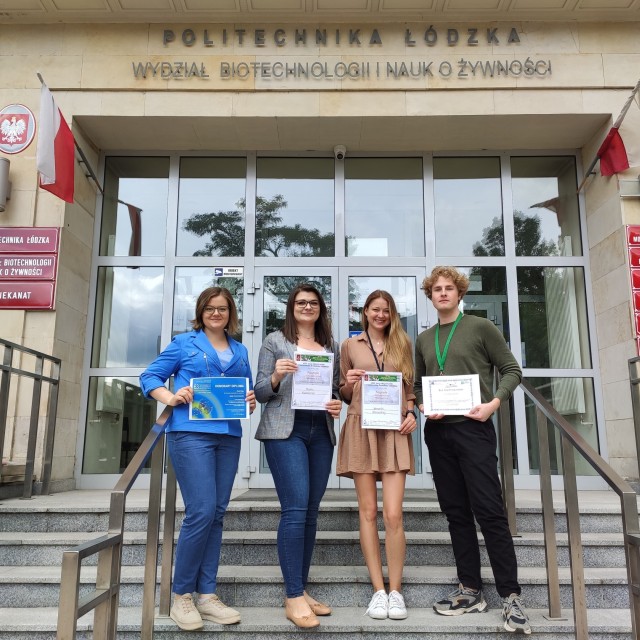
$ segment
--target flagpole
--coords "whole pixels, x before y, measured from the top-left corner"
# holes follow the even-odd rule
[[[612,129],[619,129],[636,95],[640,89],[640,81],[639,79],[625,103],[618,117],[614,123]],[[589,177],[592,173],[599,159],[599,155],[596,155],[586,172],[584,177],[577,189],[577,194],[579,194]]]

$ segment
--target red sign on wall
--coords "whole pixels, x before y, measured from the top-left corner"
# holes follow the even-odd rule
[[[58,249],[59,228],[44,228],[4,227],[0,229],[0,253],[10,252],[17,253],[56,253]]]
[[[627,243],[629,254],[630,273],[633,292],[632,298],[633,302],[635,318],[635,327],[637,352],[640,356],[640,225],[627,225],[626,229],[627,235]]]
[[[50,310],[54,308],[59,240],[59,228],[17,227],[0,227],[0,309],[25,310],[33,310],[37,309]]]
[[[633,246],[640,246],[640,225],[627,225],[627,243],[630,247]]]
[[[0,281],[0,309],[15,309],[19,310],[40,309],[54,309],[54,303],[55,282],[12,282]]]
[[[0,254],[0,280],[8,280],[12,281],[25,280],[54,280],[56,276],[57,255],[48,254]]]

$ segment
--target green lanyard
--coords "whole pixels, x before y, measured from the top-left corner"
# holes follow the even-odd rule
[[[436,355],[440,371],[440,375],[444,375],[444,368],[450,343],[453,335],[458,324],[463,316],[460,312],[453,325],[445,343],[443,354],[440,353],[439,340],[439,336],[440,322],[437,324],[435,336],[435,345]]]

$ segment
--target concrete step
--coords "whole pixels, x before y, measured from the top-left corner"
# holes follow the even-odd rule
[[[379,640],[383,638],[399,640],[423,640],[427,638],[441,640],[468,638],[475,640],[513,640],[514,635],[503,630],[501,610],[493,609],[481,614],[471,614],[453,618],[436,615],[431,608],[410,608],[408,619],[399,621],[386,620],[378,621],[363,616],[363,608],[337,607],[331,616],[322,618],[319,629],[304,632],[304,638],[312,640]],[[284,617],[283,608],[241,607],[240,611],[242,618],[241,623],[224,627],[207,621],[202,632],[181,632],[169,618],[156,618],[154,640],[204,640],[219,637],[226,640],[293,640],[300,637],[300,632]],[[27,609],[6,609],[0,609],[0,640],[54,640],[58,610],[51,608]],[[631,640],[631,627],[629,611],[605,609],[590,609],[588,615],[590,640]],[[531,608],[529,612],[533,633],[547,640],[574,640],[572,611],[562,611],[568,619],[561,621],[549,621],[544,616],[547,610]],[[119,612],[117,640],[139,640],[141,612],[139,608],[122,607]],[[90,640],[92,626],[92,614],[88,614],[79,621],[77,640]]]
[[[220,567],[217,592],[224,602],[233,606],[279,607],[284,596],[283,578],[278,566],[225,566]],[[23,607],[58,606],[60,569],[52,566],[32,567],[0,567],[0,608],[14,606],[17,602]],[[331,567],[313,566],[310,575],[310,591],[319,599],[340,607],[349,606],[366,607],[372,594],[369,578],[365,567]],[[407,566],[405,570],[403,591],[408,606],[427,606],[452,590],[456,581],[455,568],[438,566]],[[629,608],[626,569],[600,569],[586,568],[585,572],[586,600],[589,608]],[[519,569],[519,577],[527,606],[542,608],[548,604],[546,571],[541,566]],[[121,606],[140,606],[142,602],[144,568],[140,567],[122,567]],[[570,607],[572,602],[570,572],[568,568],[560,568],[561,606]],[[493,587],[494,581],[490,569],[483,569],[485,596],[491,606],[500,607],[500,601]],[[84,567],[81,579],[81,594],[90,591],[95,585],[96,567]]]
[[[0,532],[0,566],[61,565],[63,550],[92,539],[97,533],[51,532]],[[240,565],[257,566],[278,564],[275,531],[224,531],[220,563],[224,565]],[[318,531],[314,562],[318,565],[340,566],[363,565],[363,559],[357,531]],[[428,565],[452,566],[454,562],[449,534],[444,532],[408,532],[406,565]],[[584,533],[582,537],[585,567],[625,567],[625,559],[622,535],[617,533]],[[525,533],[513,539],[520,567],[545,566],[544,540],[542,533]],[[146,532],[126,532],[123,553],[123,565],[142,565],[145,561]],[[558,534],[558,566],[569,566],[567,534]],[[488,565],[488,560],[481,535],[480,538],[482,565]],[[84,561],[89,565],[98,561],[95,556]],[[383,564],[385,556],[383,547]]]
[[[52,496],[39,496],[36,504],[13,501],[0,504],[0,532],[32,531],[37,532],[105,532],[108,526],[108,507],[91,505],[80,501],[76,504],[50,508],[47,504]],[[273,531],[277,529],[280,516],[280,507],[277,501],[231,501],[225,517],[225,531]],[[435,499],[421,501],[407,501],[404,505],[404,523],[406,531],[447,531],[448,525]],[[322,531],[339,531],[358,530],[358,508],[355,500],[337,501],[323,500],[317,528]],[[586,532],[621,531],[620,507],[613,504],[603,506],[586,506],[581,509],[581,531]],[[518,532],[542,532],[542,515],[539,507],[521,507],[517,511]],[[147,524],[147,508],[143,506],[127,506],[125,528],[129,531],[145,531]],[[566,516],[563,506],[557,506],[555,519],[557,532],[566,532]],[[176,528],[180,527],[184,514],[183,506],[179,504],[177,508]],[[383,528],[381,515],[377,526]]]

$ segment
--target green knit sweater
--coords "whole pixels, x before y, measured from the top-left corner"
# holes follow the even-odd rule
[[[502,334],[493,323],[486,319],[464,314],[457,327],[450,343],[444,369],[444,375],[458,375],[479,374],[480,387],[482,402],[486,403],[496,397],[503,401],[508,400],[521,381],[522,373],[521,369],[507,345]],[[419,334],[415,347],[415,378],[414,389],[416,397],[416,405],[423,404],[422,376],[436,376],[440,373],[435,350],[436,325]],[[439,346],[442,355],[445,344],[453,323],[440,325]],[[498,390],[493,394],[493,372],[495,366],[501,374],[501,381]],[[466,419],[457,415],[444,417],[443,422],[458,422]]]

